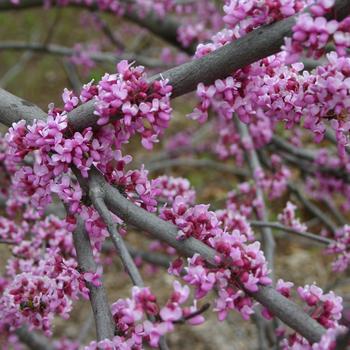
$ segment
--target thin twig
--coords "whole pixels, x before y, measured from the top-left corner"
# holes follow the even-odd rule
[[[18,244],[17,242],[9,239],[1,239],[0,237],[0,244],[14,245]]]
[[[247,125],[240,121],[238,117],[234,116],[236,125],[242,142],[245,141],[250,145],[250,148],[245,150],[246,157],[250,168],[251,174],[255,182],[256,196],[260,200],[261,206],[257,214],[260,220],[267,222],[269,221],[267,207],[264,199],[264,195],[262,190],[255,178],[258,171],[262,170],[261,165],[253,144]],[[273,281],[274,279],[274,261],[275,243],[273,235],[270,227],[266,226],[262,226],[262,235],[263,247],[265,255],[271,270],[271,275]]]
[[[335,224],[331,218],[330,218],[322,211],[315,205],[304,196],[300,190],[296,185],[289,182],[288,187],[291,192],[295,194],[295,195],[304,206],[315,216],[319,218],[330,231],[334,233],[337,229],[337,225]]]
[[[47,338],[45,338],[32,330],[30,331],[25,327],[23,326],[15,331],[16,334],[21,342],[27,345],[29,349],[36,350],[53,350],[54,348],[50,343]]]
[[[210,303],[206,303],[196,311],[181,318],[181,319],[174,321],[175,324],[185,324],[186,322],[187,321],[199,315],[200,315],[205,312],[210,308]]]
[[[240,177],[246,177],[249,173],[243,169],[242,169],[218,162],[208,159],[183,158],[177,158],[173,159],[166,159],[161,161],[153,162],[147,164],[147,169],[150,171],[154,171],[172,167],[199,167],[210,168],[219,172],[223,172],[234,175]]]
[[[272,222],[254,221],[254,220],[249,222],[251,226],[256,227],[268,227],[286,232],[289,232],[297,235],[301,237],[316,241],[323,244],[328,245],[334,243],[335,243],[335,241],[331,239],[324,237],[308,232],[302,232],[290,227],[286,226],[283,225],[277,222]]]
[[[84,322],[82,326],[79,331],[79,335],[78,336],[77,341],[79,344],[83,342],[87,336],[90,331],[90,329],[92,326],[94,322],[94,315],[92,312]]]
[[[45,40],[43,41],[43,45],[46,46],[50,43],[54,34],[54,33],[58,26],[58,24],[61,18],[61,13],[62,13],[61,9],[57,9],[56,12],[54,19],[49,28],[47,31],[47,34]]]
[[[75,49],[55,44],[44,44],[35,42],[27,43],[29,42],[13,41],[6,41],[4,42],[0,42],[0,51],[8,50],[19,51],[29,51],[49,54],[54,55],[71,57],[77,53]],[[137,55],[132,53],[125,53],[116,54],[109,52],[93,52],[85,51],[85,53],[92,61],[99,62],[116,63],[121,60],[125,60],[134,61],[139,64],[152,68],[160,68],[169,67],[169,65],[154,58],[141,55]]]
[[[154,252],[150,252],[138,249],[125,242],[125,243],[130,254],[134,259],[139,258],[151,264],[162,267],[167,269],[170,265],[172,260],[166,255],[161,253]],[[102,249],[106,251],[111,251],[111,249],[114,249],[114,244],[109,241],[105,241],[103,244]]]
[[[99,185],[96,181],[94,176],[92,175],[89,182],[90,188],[89,195],[92,202],[95,208],[100,215],[102,219],[106,225],[112,241],[115,246],[122,261],[123,265],[125,269],[129,275],[134,285],[141,287],[143,287],[144,283],[139,271],[126,246],[123,239],[116,228],[116,224],[114,223],[110,212],[106,206],[103,199],[103,195]]]
[[[348,224],[348,220],[344,217],[339,208],[337,208],[332,198],[326,198],[328,199],[324,199],[323,202],[328,208],[340,225],[344,225]]]
[[[63,58],[62,63],[69,81],[75,93],[79,95],[81,90],[82,84],[80,80],[78,72],[76,66],[68,60],[64,59]]]
[[[123,43],[112,31],[108,25],[101,17],[97,12],[93,12],[92,14],[95,20],[104,34],[111,43],[117,48],[121,50],[125,50],[125,46]]]

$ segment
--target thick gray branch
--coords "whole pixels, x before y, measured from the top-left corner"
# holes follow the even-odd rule
[[[211,84],[218,79],[227,77],[235,71],[258,60],[276,53],[280,51],[284,42],[284,38],[290,36],[292,32],[292,28],[295,22],[295,15],[286,19],[279,21],[267,26],[263,26],[249,33],[243,37],[203,57],[178,66],[152,77],[150,81],[162,78],[168,79],[173,88],[172,98],[180,96],[196,89],[198,83]],[[77,130],[81,130],[89,126],[95,125],[98,119],[94,112],[94,102],[90,101],[73,110],[68,115],[71,128]],[[336,14],[336,18],[341,19],[347,16],[350,12],[347,0],[337,0],[334,13]],[[21,0],[20,8],[39,6],[43,2],[40,0]],[[15,8],[9,0],[0,0],[0,11]],[[1,103],[0,108],[0,114],[6,104]],[[343,8],[342,12],[338,11],[337,8]],[[156,29],[160,29],[161,25],[158,26]],[[172,23],[167,20],[167,24]]]
[[[16,96],[10,93],[5,90],[0,88],[0,122],[5,125],[10,126],[15,122],[22,120],[26,120],[30,125],[34,119],[40,119],[44,120],[47,118],[47,114],[34,104]]]
[[[289,37],[292,33],[292,28],[295,22],[295,16],[264,26],[253,31],[241,38],[201,58],[194,60],[171,69],[154,76],[149,81],[153,81],[162,77],[169,80],[169,84],[173,86],[172,98],[183,95],[196,89],[197,85],[201,82],[207,85],[212,84],[218,79],[227,77],[235,71],[263,58],[279,52],[284,42],[284,37]],[[70,124],[76,129],[81,129],[96,123],[98,117],[93,115],[94,109],[93,102],[91,101],[70,112],[69,117]],[[349,2],[346,0],[337,0],[336,8]],[[341,13],[343,19],[350,11]]]
[[[216,252],[208,246],[192,237],[183,241],[176,240],[178,228],[174,225],[161,219],[154,215],[135,205],[121,195],[118,190],[104,181],[103,177],[95,172],[94,175],[98,180],[104,194],[104,198],[109,209],[124,220],[124,221],[150,233],[154,237],[174,247],[180,253],[186,256],[192,256],[197,253],[201,255],[209,264],[216,266],[215,259]],[[273,312],[276,316],[311,342],[318,342],[325,331],[320,324],[310,317],[298,306],[281,295],[271,287],[265,287],[261,286],[258,292],[252,294],[253,297]]]

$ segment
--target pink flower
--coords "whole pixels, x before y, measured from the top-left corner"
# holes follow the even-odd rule
[[[101,278],[102,274],[102,267],[100,266],[97,270],[96,272],[85,272],[83,275],[85,281],[90,283],[96,287],[98,287],[102,286]]]

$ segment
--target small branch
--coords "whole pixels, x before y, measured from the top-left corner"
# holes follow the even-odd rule
[[[49,342],[46,338],[38,334],[33,331],[28,331],[28,329],[27,328],[23,326],[15,331],[15,333],[18,337],[21,342],[27,345],[29,349],[36,350],[53,350],[54,348]]]
[[[210,308],[210,303],[206,303],[196,311],[176,321],[173,322],[176,324],[185,324],[186,322],[187,321],[199,315],[200,315],[205,312]]]
[[[8,41],[4,42],[0,42],[0,51],[6,50],[21,51],[29,51],[49,54],[54,55],[70,57],[77,53],[75,49],[55,44],[45,44],[33,42],[30,43],[18,41]],[[85,51],[85,54],[91,59],[96,62],[105,62],[114,64],[122,60],[134,61],[139,64],[152,68],[160,68],[169,67],[169,65],[165,64],[157,59],[131,53],[125,53],[117,54],[106,52],[93,52]]]
[[[172,261],[167,255],[159,253],[153,252],[142,251],[133,247],[129,245],[127,245],[128,250],[133,257],[136,258],[138,257],[147,262],[167,269],[170,265]]]
[[[307,149],[302,148],[298,148],[286,141],[277,135],[275,133],[272,137],[272,141],[271,141],[276,147],[279,151],[283,150],[295,156],[300,159],[304,159],[309,161],[314,162],[314,161],[316,157],[316,153]]]
[[[262,170],[262,166],[261,165],[252,140],[247,125],[240,121],[237,116],[232,116],[234,117],[237,128],[240,135],[241,141],[245,141],[248,142],[250,148],[245,150],[246,157],[251,171],[251,174],[255,182],[256,195],[262,205],[261,204],[260,213],[261,214],[257,213],[258,218],[266,222],[268,221],[268,213],[266,204],[264,199],[264,195],[262,189],[258,184],[255,178],[257,171]],[[272,280],[274,280],[274,262],[275,242],[270,227],[266,226],[262,226],[262,237],[264,252],[270,268]]]
[[[93,325],[94,321],[94,316],[92,312],[84,322],[81,327],[79,331],[79,334],[77,340],[79,344],[84,342],[85,339],[90,332],[90,330]]]
[[[79,95],[81,90],[82,84],[80,80],[78,72],[76,66],[68,60],[64,59],[63,58],[62,63],[64,68],[68,79],[74,91],[77,95]]]
[[[28,61],[32,58],[33,54],[31,51],[27,51],[22,54],[22,55],[14,65],[1,77],[0,82],[0,87],[5,88],[13,78],[14,78],[21,72]]]
[[[295,194],[295,195],[299,200],[310,212],[311,213],[319,219],[331,232],[335,232],[337,229],[337,225],[333,222],[334,221],[330,218],[322,211],[302,194],[300,190],[296,185],[289,182],[288,185],[289,190]]]
[[[336,206],[332,198],[326,198],[328,199],[324,199],[323,202],[327,207],[333,215],[336,220],[337,220],[339,224],[343,226],[348,224],[348,220],[344,217],[340,210]]]
[[[297,198],[305,207],[308,211],[316,217],[327,227],[333,232],[335,232],[337,228],[336,224],[334,223],[332,219],[323,212],[320,209],[304,196],[300,189],[294,183],[288,182],[287,187],[288,185],[288,188]],[[267,168],[271,168],[271,165],[265,153],[264,152],[260,152],[261,157],[264,164]]]
[[[199,127],[191,136],[190,141],[188,145],[178,147],[174,149],[165,149],[159,152],[154,152],[149,159],[147,159],[146,163],[150,163],[159,162],[166,159],[171,158],[177,157],[182,154],[186,155],[196,153],[196,148],[206,140],[213,128],[213,124],[210,120],[208,122]],[[142,155],[141,161],[144,162],[144,155]]]
[[[168,159],[160,161],[152,162],[146,165],[149,171],[154,171],[172,167],[197,167],[210,168],[219,172],[223,172],[240,177],[245,177],[249,174],[245,170],[241,169],[225,164],[208,159],[183,158],[178,158],[174,159]]]
[[[86,282],[88,288],[90,292],[89,296],[94,316],[97,336],[97,340],[110,339],[114,338],[115,326],[107,298],[106,292],[103,285],[97,287],[90,283]],[[97,270],[97,266],[93,256],[91,245],[89,237],[84,228],[84,222],[79,215],[77,218],[77,226],[73,236],[74,245],[76,250],[78,263],[79,267],[82,272],[94,272]]]
[[[95,20],[106,37],[110,42],[113,45],[118,49],[123,50],[125,50],[125,46],[122,42],[112,31],[106,22],[99,16],[97,12],[92,13],[92,14]]]
[[[10,69],[1,77],[0,82],[0,88],[4,88],[8,85],[10,81],[16,77],[23,69],[28,61],[33,57],[33,53],[31,51],[27,51],[22,54],[22,55],[14,65],[12,65]],[[39,32],[35,31],[31,36],[31,40],[37,40],[39,37]]]
[[[117,250],[122,262],[125,269],[129,275],[134,285],[141,287],[143,287],[144,283],[138,269],[135,264],[125,244],[123,239],[119,233],[116,228],[116,224],[114,223],[111,215],[103,200],[103,195],[99,184],[96,180],[94,175],[92,175],[89,182],[90,188],[89,195],[94,206],[97,211],[106,225],[111,238],[114,245]]]
[[[279,223],[275,222],[252,221],[251,222],[250,220],[250,225],[254,227],[268,227],[286,232],[289,232],[297,235],[301,237],[316,241],[322,244],[328,245],[334,243],[335,241],[331,239],[324,237],[308,232],[302,232],[287,226],[285,226]]]
[[[186,48],[182,46],[182,43],[178,41],[177,32],[179,24],[169,17],[164,18],[160,18],[153,10],[145,15],[140,15],[135,11],[126,6],[126,11],[124,15],[124,18],[138,25],[147,29],[154,34],[160,37],[176,47],[192,55],[195,50],[195,45]],[[45,0],[21,0],[19,4],[15,4],[10,0],[0,0],[0,12],[15,10],[25,10],[30,8],[44,6],[45,4]],[[90,4],[79,2],[70,2],[67,6],[74,8],[88,9],[92,11],[99,10],[98,6],[93,2]],[[113,9],[106,9],[105,11],[110,13],[115,16]],[[55,3],[50,5],[54,7]]]
[[[55,31],[61,18],[61,9],[57,9],[54,19],[48,30],[47,29],[47,34],[45,39],[43,43],[44,46],[47,46],[51,41]]]
[[[125,243],[130,254],[134,259],[139,258],[140,258],[146,262],[154,265],[162,267],[168,269],[172,261],[167,255],[161,253],[144,251],[136,248],[127,243]],[[105,241],[102,247],[103,250],[107,252],[113,249],[114,249],[114,244],[108,241]]]
[[[308,173],[312,172],[317,171],[328,173],[336,177],[342,177],[345,181],[350,182],[350,177],[348,173],[344,169],[324,166],[318,166],[315,162],[317,155],[317,153],[311,150],[297,148],[277,135],[273,135],[272,139],[272,143],[279,152],[282,150],[288,153],[284,155],[282,152],[282,156],[288,161],[292,163],[296,166],[300,168],[304,171]],[[304,165],[303,161],[306,161]]]
[[[267,329],[266,320],[261,315],[261,310],[255,310],[255,313],[252,315],[252,319],[255,324],[257,331],[258,340],[257,349],[260,350],[265,350],[269,349],[266,333]]]
[[[8,239],[1,239],[0,237],[0,244],[14,245],[18,244],[18,243],[12,240]]]

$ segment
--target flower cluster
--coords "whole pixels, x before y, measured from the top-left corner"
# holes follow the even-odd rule
[[[208,116],[208,111],[211,105],[215,105],[215,100],[219,100],[222,99],[228,103],[215,107],[220,107],[223,115],[230,119],[234,110],[232,109],[232,105],[238,93],[241,83],[235,80],[231,76],[223,80],[219,79],[215,81],[215,84],[208,87],[205,87],[203,83],[199,83],[197,89],[197,94],[201,101],[201,102],[189,116],[191,119],[196,120],[203,123],[207,120]]]
[[[322,56],[328,43],[333,42],[336,50],[339,55],[344,56],[346,55],[346,50],[350,45],[350,25],[349,18],[347,18],[342,21],[333,20],[327,21],[328,20],[324,17],[331,12],[336,0],[319,0],[310,7],[310,11],[302,14],[297,18],[296,23],[293,27],[293,34],[292,38],[285,39],[285,44],[284,48],[288,54],[288,63],[295,62],[303,51],[306,48],[306,55],[318,58]]]
[[[300,232],[305,232],[307,229],[306,225],[301,223],[299,218],[296,217],[295,211],[297,207],[292,203],[288,201],[285,208],[284,208],[282,213],[278,215],[278,220],[284,225],[292,228]]]
[[[144,170],[138,173],[129,173],[124,176],[120,173],[122,164],[126,164],[132,159],[128,156],[122,157],[120,150],[122,144],[128,141],[130,137],[136,133],[141,134],[143,145],[149,149],[157,139],[158,135],[167,127],[171,112],[169,101],[171,87],[164,81],[155,81],[150,87],[143,72],[143,67],[131,67],[127,61],[121,61],[117,67],[118,73],[113,75],[105,75],[96,86],[91,82],[83,87],[80,96],[81,102],[86,102],[91,99],[95,99],[95,112],[100,116],[99,123],[106,124],[111,116],[118,114],[120,119],[114,121],[113,126],[107,125],[93,133],[91,128],[87,128],[80,132],[71,132],[68,123],[67,113],[79,105],[79,99],[70,91],[65,89],[62,96],[64,104],[64,111],[51,105],[47,121],[37,120],[32,125],[28,125],[23,121],[13,125],[5,137],[9,145],[6,151],[6,157],[11,164],[23,161],[30,155],[34,155],[34,164],[19,167],[12,180],[13,193],[10,198],[19,200],[25,193],[30,199],[31,203],[39,210],[43,210],[52,200],[52,192],[57,193],[60,198],[69,205],[71,211],[75,212],[79,207],[82,195],[79,185],[72,181],[69,168],[75,166],[81,173],[83,177],[87,177],[88,171],[93,164],[104,172],[106,177],[110,179],[114,176],[121,186],[131,187],[131,181],[138,179],[136,190],[142,199],[146,202],[149,189],[141,189],[141,179],[145,177]],[[117,165],[117,172],[111,175],[115,165]],[[154,206],[152,199],[148,206]]]
[[[76,300],[80,296],[88,297],[88,291],[85,285],[84,278],[77,270],[77,263],[72,259],[64,259],[58,254],[58,250],[48,249],[45,255],[40,257],[39,261],[33,260],[20,259],[12,265],[9,265],[7,270],[9,274],[14,276],[14,279],[6,285],[0,299],[0,303],[2,310],[2,317],[0,323],[0,329],[17,328],[27,322],[31,328],[39,328],[50,336],[53,318],[56,314],[64,318],[68,318],[71,310],[72,300]]]
[[[216,216],[220,221],[225,230],[226,231],[230,232],[234,230],[237,230],[247,237],[248,240],[254,240],[254,233],[250,225],[245,216],[242,215],[232,210],[232,208],[226,208],[228,209],[219,210],[215,212]]]
[[[238,185],[236,190],[228,192],[227,196],[226,207],[233,212],[237,212],[244,216],[248,218],[253,215],[254,211],[260,216],[262,205],[261,199],[257,198],[256,189],[252,183],[244,182]]]
[[[326,172],[317,171],[306,179],[306,188],[308,195],[317,200],[329,201],[332,204],[334,195],[339,196],[339,202],[340,212],[348,212],[350,209],[350,187],[347,180],[347,162],[345,165],[343,160],[339,156],[330,154],[329,149],[320,149],[315,158],[314,163],[317,167],[331,170]]]
[[[197,94],[201,102],[191,116],[197,119],[205,119],[209,108],[213,108],[220,118],[232,118],[232,112],[236,113],[242,122],[249,123],[249,129],[256,147],[261,147],[270,141],[273,129],[277,121],[283,121],[287,128],[300,124],[304,116],[303,127],[310,130],[314,134],[316,142],[323,140],[328,120],[336,133],[339,154],[345,165],[349,162],[344,149],[348,142],[348,133],[350,126],[348,119],[349,107],[347,102],[350,94],[349,83],[349,70],[350,62],[349,58],[339,56],[334,52],[327,55],[327,62],[310,73],[303,70],[303,64],[297,63],[290,66],[286,65],[286,53],[268,57],[234,73],[231,78],[235,82],[235,86],[243,86],[232,96],[228,98],[220,93],[216,84],[206,87],[199,84]],[[265,128],[251,126],[262,122]],[[267,135],[261,133],[261,129],[270,130]]]
[[[303,0],[285,0],[287,1],[279,0],[275,1],[271,0],[262,2],[263,1],[246,0],[248,1],[230,0],[224,7],[225,14],[224,19],[225,23],[231,28],[239,27],[242,33],[246,33],[262,25],[271,23],[293,15],[301,11],[306,5],[307,1]]]
[[[154,143],[158,141],[158,137],[168,125],[171,115],[172,110],[169,102],[172,89],[167,80],[154,81],[150,86],[147,82],[143,66],[131,67],[127,61],[121,61],[117,66],[117,74],[105,74],[97,86],[97,94],[95,97],[95,113],[99,116],[98,125],[106,125],[112,117],[117,118],[113,123],[116,134],[116,144],[120,145],[128,141],[133,134],[140,133],[142,140],[142,144],[146,149],[151,149]],[[149,127],[144,126],[149,123]]]
[[[323,339],[328,341],[323,344],[322,341],[317,344],[311,345],[307,340],[297,333],[287,334],[287,330],[280,326],[278,330],[278,335],[284,338],[281,343],[281,349],[294,349],[298,348],[307,350],[308,349],[332,349],[325,344],[329,344],[335,341],[335,335],[341,331],[342,329],[338,322],[341,319],[343,306],[342,305],[342,298],[336,295],[332,292],[324,293],[322,289],[313,284],[297,288],[298,297],[305,303],[304,310],[315,320],[328,330],[334,330],[327,332]],[[291,298],[291,288],[295,285],[291,282],[286,282],[280,279],[276,284],[276,288],[281,294],[287,298]],[[265,308],[262,313],[265,318],[270,319],[273,315]]]
[[[84,70],[85,74],[90,71],[90,70],[96,66],[95,62],[93,61],[91,57],[93,53],[99,50],[99,48],[96,44],[85,47],[81,44],[78,43],[74,45],[74,52],[72,56],[70,57],[70,61],[74,64],[78,66],[82,66]]]
[[[174,203],[176,196],[181,196],[184,201],[192,206],[195,202],[196,194],[194,190],[191,186],[189,181],[187,179],[179,177],[175,177],[163,175],[159,177],[152,181],[152,187],[156,190],[158,190],[157,197],[164,200],[168,203]]]
[[[254,174],[257,182],[257,185],[261,188],[267,193],[270,200],[272,200],[281,197],[287,188],[288,182],[291,176],[290,170],[285,166],[283,165],[282,160],[278,155],[272,154],[270,158],[272,170],[271,174],[268,174],[261,169],[257,169],[256,173]]]
[[[337,259],[333,262],[332,266],[334,271],[340,272],[345,271],[348,267],[350,263],[350,253],[349,249],[350,245],[350,225],[346,225],[336,231],[334,239],[335,239],[335,243],[331,244],[327,249],[327,253],[332,254],[337,254]]]
[[[14,243],[20,243],[23,239],[28,229],[28,225],[24,220],[21,225],[19,225],[15,222],[4,217],[0,217],[0,237],[1,239],[8,240]]]
[[[268,276],[268,271],[264,255],[260,248],[260,243],[256,241],[251,244],[252,232],[242,216],[236,216],[231,219],[228,215],[225,219],[225,213],[219,213],[220,217],[227,220],[226,226],[234,229],[229,231],[223,230],[216,214],[208,210],[210,206],[198,205],[191,207],[180,197],[176,197],[172,206],[166,207],[161,210],[161,218],[178,226],[179,230],[178,239],[185,239],[189,237],[195,237],[217,251],[216,259],[219,267],[215,269],[208,267],[204,259],[197,254],[188,259],[188,265],[185,269],[184,281],[195,287],[195,298],[201,299],[217,285],[219,292],[215,309],[220,320],[224,319],[230,309],[237,309],[246,320],[252,312],[253,302],[250,296],[246,295],[243,290],[234,286],[241,284],[247,291],[258,291],[258,284],[266,285],[271,282]],[[182,264],[177,259],[168,271],[176,275],[183,269]]]
[[[201,324],[204,320],[203,316],[199,313],[195,304],[191,306],[185,306],[183,305],[189,298],[190,291],[188,286],[182,286],[178,281],[174,281],[173,286],[173,291],[165,306],[159,309],[155,295],[151,293],[149,288],[132,287],[132,298],[120,299],[112,305],[112,312],[117,331],[119,335],[110,340],[106,339],[99,342],[93,342],[85,348],[86,350],[105,349],[141,349],[146,342],[153,347],[158,347],[160,337],[172,331],[176,323],[187,323],[193,325]],[[158,319],[154,323],[146,319],[146,316]]]
[[[117,186],[121,193],[123,193],[126,197],[139,206],[143,207],[145,209],[150,212],[155,212],[157,207],[157,202],[156,198],[158,191],[154,184],[154,180],[148,180],[148,172],[142,165],[140,169],[125,171],[121,164],[122,162],[129,161],[127,157],[119,157],[119,169],[118,167],[112,172],[111,177],[111,183]]]
[[[244,163],[244,150],[240,136],[232,120],[228,120],[225,118],[219,118],[214,125],[215,131],[218,135],[218,139],[216,143],[212,145],[213,151],[220,159],[224,160],[229,159],[233,157],[235,161],[235,164],[241,167]],[[268,128],[264,130],[269,130]]]

